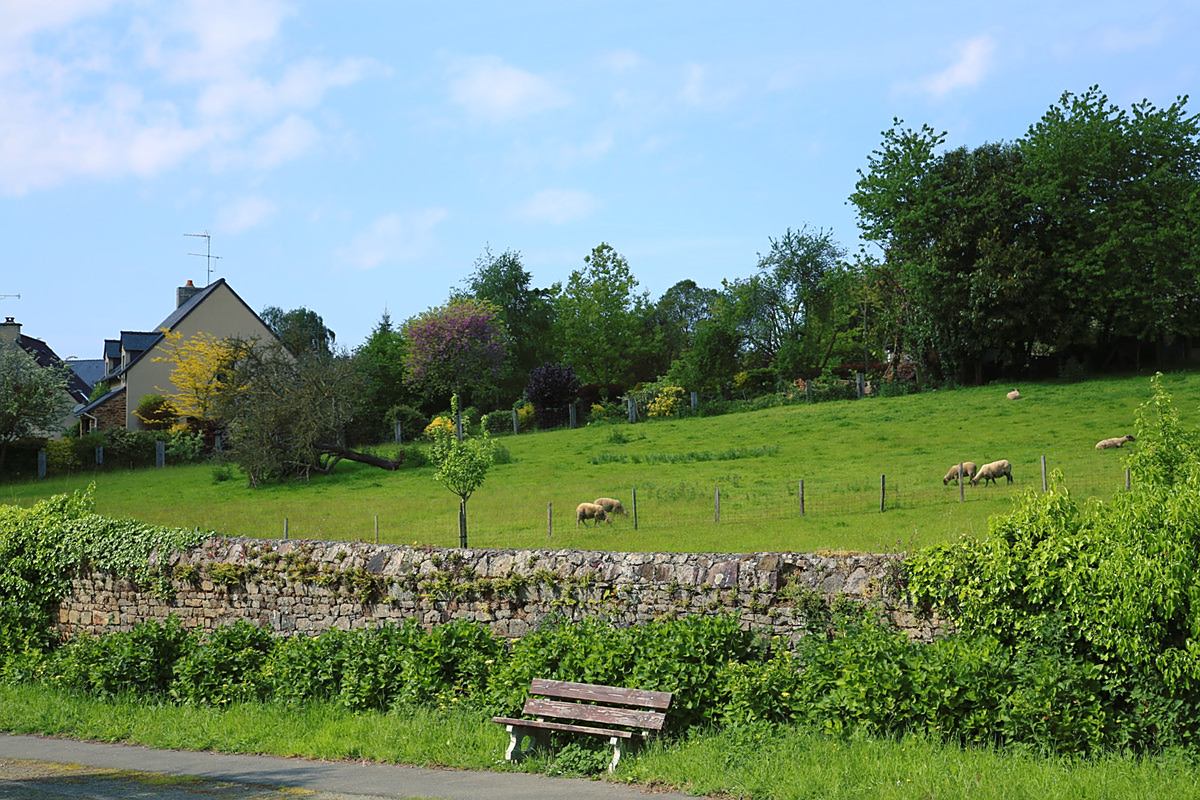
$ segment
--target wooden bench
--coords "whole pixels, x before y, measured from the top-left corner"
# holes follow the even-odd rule
[[[523,754],[521,743],[527,734],[537,742],[544,731],[558,731],[607,737],[614,749],[608,772],[615,770],[623,752],[632,744],[662,730],[672,698],[672,693],[534,678],[531,683],[529,696],[521,713],[535,719],[494,717],[493,721],[506,726],[511,739],[505,754],[506,761],[519,760]]]

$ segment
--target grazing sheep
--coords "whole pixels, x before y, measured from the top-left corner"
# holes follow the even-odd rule
[[[956,463],[952,465],[946,473],[943,479],[943,485],[946,485],[952,481],[957,484],[960,465]],[[974,477],[976,470],[976,465],[974,462],[966,461],[962,463],[963,475],[968,479]]]
[[[1006,394],[1007,399],[1012,400],[1016,400],[1021,399],[1021,394],[1018,389],[1015,388]]]
[[[1012,483],[1013,479],[1010,461],[1001,459],[984,465],[978,468],[975,475],[971,480],[972,486],[977,485],[980,480],[984,480],[986,486],[989,481],[993,483],[1001,476],[1005,476],[1008,483]]]
[[[580,503],[577,507],[577,526],[581,523],[588,519],[595,519],[595,527],[602,521],[611,524],[606,512],[603,507],[594,503],[588,503]]]
[[[1100,441],[1095,445],[1095,449],[1100,450],[1114,448],[1121,448],[1125,442],[1131,442],[1136,441],[1135,437],[1129,434],[1120,437],[1108,438]]]
[[[595,500],[594,504],[603,507],[607,514],[612,515],[623,515],[627,514],[620,500],[610,498],[602,497]]]

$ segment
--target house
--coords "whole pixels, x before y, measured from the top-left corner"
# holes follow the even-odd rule
[[[44,341],[21,333],[22,325],[10,316],[0,323],[0,346],[15,345],[30,355],[41,367],[48,368],[52,367],[57,368],[67,364]],[[87,383],[73,370],[68,370],[66,392],[71,399],[68,408],[75,409],[87,403],[92,386]],[[64,417],[63,424],[53,431],[47,431],[47,435],[57,435],[66,427],[74,425],[75,420],[74,411]]]
[[[105,373],[102,380],[110,387],[106,393],[77,411],[82,432],[118,427],[141,430],[144,426],[135,413],[142,398],[149,394],[171,394],[176,390],[171,381],[172,364],[161,358],[167,355],[165,332],[180,334],[184,340],[201,333],[220,338],[237,338],[248,341],[264,341],[276,339],[275,335],[223,278],[202,288],[194,286],[191,280],[176,290],[175,309],[150,331],[121,331],[118,338],[104,340],[103,355]]]

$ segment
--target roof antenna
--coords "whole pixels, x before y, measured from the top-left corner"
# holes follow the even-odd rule
[[[188,255],[206,258],[207,266],[207,277],[206,286],[211,284],[212,264],[213,259],[220,260],[221,256],[211,254],[211,234],[206,230],[201,233],[187,233],[183,235],[190,237],[203,238],[206,240],[206,252],[202,254],[200,253],[188,253]]]

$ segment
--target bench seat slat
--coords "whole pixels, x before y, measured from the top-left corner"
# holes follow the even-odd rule
[[[493,722],[521,727],[545,729],[627,739],[631,739],[642,734],[625,730],[600,728],[544,721],[502,717],[494,717]]]
[[[529,693],[555,698],[639,706],[665,712],[669,708],[672,698],[672,693],[581,683],[533,678]]]
[[[658,731],[662,729],[665,721],[665,714],[658,712],[566,702],[530,697],[523,708],[524,715],[544,716],[613,725],[620,725]]]

